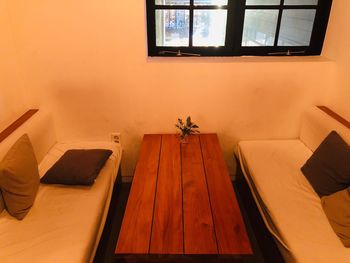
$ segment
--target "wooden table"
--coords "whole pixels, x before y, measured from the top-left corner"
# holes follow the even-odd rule
[[[191,135],[187,144],[180,144],[176,135],[144,135],[126,209],[115,252],[117,256],[128,255],[138,256],[153,255],[221,255],[232,256],[253,254],[250,243],[227,169],[216,134]]]

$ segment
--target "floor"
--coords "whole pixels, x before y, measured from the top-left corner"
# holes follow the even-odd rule
[[[130,191],[131,183],[121,183],[118,188],[116,184],[113,194],[108,215],[103,233],[95,256],[94,263],[107,263],[114,262],[114,252],[120,228],[121,228],[122,220],[126,205],[128,196]]]
[[[140,262],[133,260],[132,261],[126,260],[115,260],[114,252],[126,205],[131,185],[130,183],[121,183],[123,184],[116,185],[114,191],[107,220],[105,226],[95,258],[93,263],[109,263],[132,262]],[[250,221],[248,213],[243,206],[241,200],[242,196],[238,193],[237,198],[240,204],[243,218],[244,218],[254,253],[254,255],[249,257],[233,259],[224,259],[220,260],[207,258],[185,259],[180,262],[224,262],[261,263],[282,263],[283,260],[278,251],[271,238],[268,237],[266,232],[260,230],[262,222],[257,221],[254,216],[254,222]],[[170,258],[161,258],[155,258],[154,262],[179,262],[178,258],[174,259]],[[267,243],[272,243],[271,246],[267,246]],[[148,262],[148,260],[144,260],[141,262]]]

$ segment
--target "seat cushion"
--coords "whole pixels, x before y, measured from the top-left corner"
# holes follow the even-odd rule
[[[58,143],[52,148],[39,165],[39,173],[42,177],[52,165],[69,149],[83,149],[100,148],[109,149],[113,151],[93,185],[89,186],[46,185],[40,184],[36,200],[30,212],[23,221],[14,220],[5,210],[0,216],[0,263],[27,262],[29,258],[31,262],[92,262],[94,255],[104,224],[117,172],[119,168],[122,153],[119,145],[106,142],[75,142],[73,143]]]
[[[297,262],[349,262],[350,255],[350,251],[344,247],[332,229],[322,208],[320,199],[310,184],[302,173],[300,167],[312,156],[312,151],[306,147],[304,143],[299,140],[271,140],[267,141],[243,141],[239,143],[239,150],[241,157],[244,161],[245,165],[244,169],[254,184],[275,226],[289,250],[293,259]]]
[[[25,134],[19,138],[16,142],[10,149],[0,164],[0,186],[6,208],[11,215],[20,220],[26,216],[33,204],[39,187],[39,177],[38,166],[32,145],[27,134]]]

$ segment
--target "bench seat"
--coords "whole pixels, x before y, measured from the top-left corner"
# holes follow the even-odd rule
[[[350,133],[347,128],[333,122],[329,116],[314,106],[306,115],[299,138],[287,140],[269,140],[241,141],[238,145],[238,155],[243,173],[255,200],[266,226],[274,237],[286,262],[312,262],[325,263],[332,262],[343,263],[350,262],[350,250],[345,248],[331,227],[323,210],[320,199],[300,169],[310,157],[320,143],[331,130],[337,130],[349,143]]]
[[[92,186],[79,186],[49,185],[41,184],[33,206],[25,218],[21,222],[12,217],[4,210],[0,215],[0,262],[92,262],[103,230],[112,194],[114,184],[119,170],[122,150],[119,144],[108,142],[74,142],[64,143],[56,142],[45,152],[41,146],[35,145],[36,140],[31,129],[38,126],[29,124],[20,131],[16,131],[18,136],[26,131],[32,139],[33,147],[41,153],[44,153],[39,163],[39,173],[41,177],[68,149],[93,149],[98,148],[109,149],[113,151],[111,155]],[[43,116],[38,115],[33,121],[39,123]]]

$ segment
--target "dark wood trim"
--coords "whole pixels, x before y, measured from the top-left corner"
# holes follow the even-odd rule
[[[350,122],[345,119],[327,107],[325,106],[316,106],[320,109],[333,118],[345,126],[350,129]]]
[[[29,119],[37,112],[40,111],[37,109],[31,109],[29,110],[21,116],[15,121],[0,133],[0,143],[6,139],[9,136],[23,124]]]

